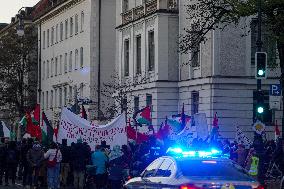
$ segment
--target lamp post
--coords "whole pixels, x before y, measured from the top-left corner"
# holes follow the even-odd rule
[[[18,25],[16,26],[17,34],[21,39],[20,44],[21,42],[21,48],[23,48],[23,43],[22,38],[23,38],[25,33],[24,32],[24,15],[19,11],[20,13],[16,15],[18,19]],[[21,128],[23,127],[18,127],[17,130],[17,139],[20,140],[21,140],[22,132]],[[24,63],[24,55],[22,52],[22,57],[21,62],[22,66]],[[24,81],[24,77],[22,74],[21,81],[20,80],[22,86]]]

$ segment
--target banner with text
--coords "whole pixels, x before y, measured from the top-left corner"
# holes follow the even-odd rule
[[[95,149],[95,146],[101,144],[101,141],[106,141],[106,143],[112,147],[115,145],[122,145],[127,144],[126,126],[125,115],[123,114],[119,116],[109,123],[105,125],[96,125],[84,119],[73,113],[66,108],[62,110],[58,134],[58,142],[61,143],[62,139],[66,139],[69,146],[72,142],[76,143],[78,139],[82,139],[83,142],[87,142],[91,146],[92,150]]]

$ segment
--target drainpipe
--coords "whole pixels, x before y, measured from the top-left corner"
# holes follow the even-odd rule
[[[100,121],[101,117],[101,113],[100,115],[101,109],[101,102],[100,104],[101,97],[101,93],[100,95],[101,91],[101,0],[99,0],[99,24],[98,28],[99,26],[98,41],[98,47],[99,51],[98,56],[98,118]]]

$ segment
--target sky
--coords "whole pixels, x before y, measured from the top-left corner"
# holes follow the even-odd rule
[[[14,17],[17,13],[21,7],[31,7],[35,5],[40,0],[0,0],[0,23],[10,23],[11,19],[11,17]]]

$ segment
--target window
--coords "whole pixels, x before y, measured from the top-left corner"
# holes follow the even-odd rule
[[[137,112],[139,109],[139,96],[135,96],[134,99],[134,112]]]
[[[67,87],[64,87],[64,106],[68,105],[67,104]]]
[[[49,78],[49,61],[47,59],[46,72],[46,78]]]
[[[53,57],[51,60],[51,67],[50,72],[50,76],[53,77],[54,63]]]
[[[196,24],[193,24],[191,27],[191,31],[192,37],[191,37],[193,41],[192,41],[194,45],[191,51],[191,55],[190,53],[191,59],[190,57],[191,62],[191,66],[194,67],[199,67],[200,65],[200,44],[195,44],[196,39],[199,31],[198,27],[200,27]]]
[[[65,39],[69,38],[68,37],[67,34],[68,36],[68,20],[65,20]]]
[[[141,35],[140,35],[136,37],[136,74],[141,74]]]
[[[42,36],[43,40],[43,44],[41,45],[43,45],[43,49],[45,49],[45,39],[46,35],[44,30],[43,32],[43,38]]]
[[[58,107],[57,99],[58,97],[58,90],[59,89],[55,88],[54,93],[55,93],[54,98],[54,107]]]
[[[271,125],[273,121],[272,118],[272,110],[269,109],[269,91],[264,91],[263,89],[264,95],[264,108],[265,110],[261,116],[262,116],[261,119],[262,122],[268,125]],[[253,91],[253,119],[257,118],[256,117],[256,113],[257,97],[257,91]]]
[[[55,35],[55,42],[58,43],[58,24],[56,24]]]
[[[75,52],[75,70],[79,69],[78,68],[78,49],[76,49]]]
[[[199,103],[199,92],[197,91],[192,91],[191,94],[191,115],[193,115],[197,113],[198,113]]]
[[[73,17],[70,17],[70,38],[73,34]]]
[[[63,74],[62,73],[62,55],[60,55],[60,58],[59,63],[60,61],[59,66],[59,75]]]
[[[152,95],[150,94],[146,94],[146,106],[152,107]]]
[[[69,72],[73,71],[72,70],[72,51],[70,51],[69,62]]]
[[[150,31],[148,34],[148,65],[149,63],[148,67],[149,65],[148,70],[150,71],[154,71],[155,67],[155,50],[154,35],[154,31]]]
[[[78,34],[78,15],[76,13],[75,18],[75,34]]]
[[[123,8],[122,6],[122,12],[125,12],[129,10],[129,4],[128,0],[123,0],[123,6],[122,4]]]
[[[129,39],[125,40],[124,45],[124,76],[129,76],[129,47],[130,49],[129,44],[129,40],[127,40]]]
[[[126,96],[122,101],[121,110],[125,112],[126,112],[127,115],[127,113],[128,105],[127,107],[128,103],[128,100]]]
[[[81,47],[80,50],[80,68],[83,68],[83,47]]]
[[[42,80],[46,79],[45,78],[45,61],[43,62],[42,73]]]
[[[59,107],[62,107],[62,88],[59,88]]]
[[[160,158],[158,159],[157,159],[150,164],[145,170],[144,175],[143,173],[143,177],[151,177],[155,176],[156,170],[158,169],[162,162],[162,159]]]
[[[42,109],[44,109],[45,105],[45,99],[44,101],[45,95],[44,97],[44,92],[42,92]]]
[[[54,43],[54,27],[52,27],[51,30],[51,47]]]
[[[47,31],[47,47],[49,47],[49,28]]]
[[[54,96],[53,91],[52,89],[51,91],[50,104],[50,109],[54,108],[53,107],[53,94]]]
[[[73,91],[72,86],[69,86],[69,101],[71,102],[73,99],[72,93]]]
[[[56,56],[55,61],[55,76],[59,75],[58,74],[58,58]]]
[[[64,73],[67,73],[67,53],[65,53],[64,62]]]
[[[81,15],[81,33],[83,31],[84,25],[84,12],[82,10]]]
[[[158,169],[156,173],[155,177],[169,177],[173,174],[174,170],[174,162],[171,160],[167,158],[165,159],[164,160]]]
[[[60,26],[60,41],[63,41],[63,23],[61,21]]]
[[[46,110],[48,110],[49,106],[49,100],[48,91],[46,91]]]

